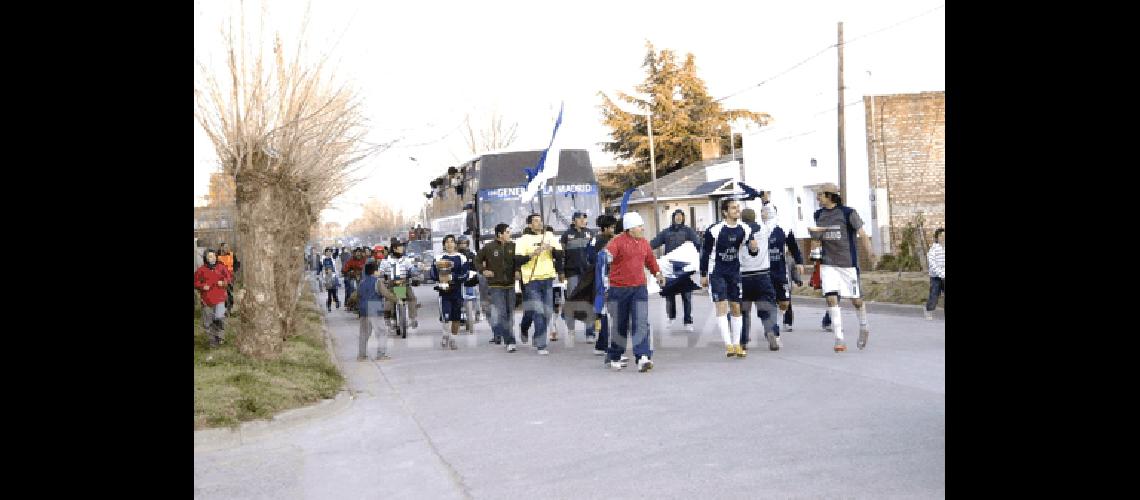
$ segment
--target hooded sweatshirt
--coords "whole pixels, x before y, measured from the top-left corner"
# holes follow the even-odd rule
[[[224,281],[227,285],[233,282],[233,276],[229,269],[223,264],[217,261],[212,265],[206,262],[196,270],[194,277],[194,287],[199,290],[201,299],[204,305],[211,307],[224,302],[227,300],[227,292],[225,286],[218,286],[217,281]],[[208,290],[204,289],[208,286]]]
[[[669,227],[665,228],[654,238],[650,242],[651,248],[655,249],[664,244],[665,248],[665,254],[671,252],[686,241],[691,241],[698,250],[702,247],[700,237],[697,232],[685,224],[684,211],[680,209],[676,209],[669,220],[673,221],[678,213],[682,216],[682,223],[672,222]]]

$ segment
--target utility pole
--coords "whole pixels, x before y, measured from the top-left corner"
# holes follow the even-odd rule
[[[839,180],[840,194],[843,200],[849,203],[846,191],[846,174],[845,136],[844,95],[844,79],[843,56],[844,45],[843,38],[843,22],[838,22],[838,81],[838,152]]]

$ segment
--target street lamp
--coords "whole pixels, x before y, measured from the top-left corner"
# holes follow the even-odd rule
[[[660,231],[658,202],[657,195],[657,180],[655,164],[655,156],[652,125],[652,110],[653,96],[638,92],[626,93],[643,104],[646,109],[645,110],[623,106],[624,101],[612,97],[603,90],[602,95],[612,102],[621,110],[627,113],[639,116],[645,116],[647,120],[647,124],[649,140],[652,187],[653,209],[653,218],[655,231]]]

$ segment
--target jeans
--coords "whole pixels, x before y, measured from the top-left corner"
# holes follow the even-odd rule
[[[494,338],[501,338],[508,345],[516,344],[512,329],[512,324],[514,292],[513,288],[500,288],[488,287],[488,293],[491,304],[490,309],[490,314],[488,318],[491,324]]]
[[[747,346],[750,340],[749,332],[751,325],[750,319],[752,306],[755,303],[757,310],[757,315],[761,320],[766,337],[767,332],[772,332],[774,336],[779,337],[779,327],[775,320],[776,316],[777,306],[774,302],[763,300],[753,302],[748,301],[742,302],[741,329],[742,327],[741,341],[741,345]]]
[[[939,295],[944,295],[945,289],[944,279],[936,277],[930,277],[930,288],[929,297],[925,309],[926,311],[933,312],[936,307]]]
[[[609,361],[618,361],[625,352],[626,339],[629,337],[632,324],[633,350],[635,360],[643,355],[651,358],[652,354],[649,335],[648,308],[648,298],[647,287],[643,285],[634,287],[611,287],[608,292],[607,306],[616,324],[611,336],[608,357]]]
[[[524,307],[531,313],[535,329],[533,337],[533,343],[537,349],[547,349],[547,327],[553,311],[553,279],[544,279],[542,280],[533,280],[526,284]],[[524,314],[524,325],[527,319]]]
[[[609,319],[608,314],[599,314],[598,317],[600,320],[600,328],[597,333],[597,338],[595,344],[595,349],[598,350],[608,351],[609,337]]]
[[[329,311],[334,301],[339,309],[340,303],[339,299],[337,295],[337,289],[327,289],[327,294],[326,307]]]
[[[345,302],[347,303],[349,298],[355,290],[355,280],[351,279],[344,279],[345,291]]]
[[[692,291],[681,293],[681,295],[683,304],[684,324],[693,324],[692,309]],[[676,304],[676,294],[665,297],[667,314],[669,319],[672,320],[677,317]]]

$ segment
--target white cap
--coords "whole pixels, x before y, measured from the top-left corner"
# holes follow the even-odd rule
[[[622,221],[623,230],[627,230],[636,227],[645,225],[639,213],[633,211],[629,211],[623,216]]]

